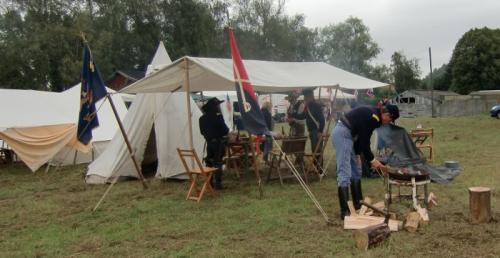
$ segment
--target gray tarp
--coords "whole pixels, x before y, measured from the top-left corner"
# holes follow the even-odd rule
[[[428,164],[422,154],[417,148],[405,129],[396,125],[388,124],[377,129],[377,134],[379,138],[379,144],[378,148],[384,148],[383,161],[392,167],[403,168],[407,171],[418,171],[427,172],[430,176],[431,180],[437,183],[447,183],[451,181],[460,173],[460,169],[451,169],[444,167],[439,167]]]

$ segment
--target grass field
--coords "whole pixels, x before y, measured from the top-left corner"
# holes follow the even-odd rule
[[[310,187],[336,224],[328,227],[297,182],[290,181],[281,187],[277,181],[264,186],[264,199],[259,200],[254,177],[247,175],[238,181],[226,174],[225,183],[229,187],[216,198],[206,198],[200,203],[185,201],[188,183],[150,180],[150,189],[144,190],[138,181],[121,182],[116,185],[98,211],[94,213],[90,211],[105,190],[106,186],[91,186],[84,183],[85,166],[71,167],[47,173],[42,169],[34,174],[20,164],[0,167],[0,257],[269,257],[437,257],[498,257],[500,253],[500,224],[496,221],[483,225],[468,224],[468,187],[481,185],[492,188],[492,210],[495,218],[499,218],[500,199],[496,191],[500,186],[500,121],[485,115],[465,118],[401,119],[401,125],[411,129],[418,123],[435,129],[435,163],[440,164],[447,160],[458,160],[463,168],[462,172],[452,183],[445,185],[432,184],[431,189],[438,197],[438,206],[430,211],[430,224],[422,228],[416,233],[396,232],[381,246],[366,252],[358,251],[354,246],[350,231],[343,230],[339,219],[334,172],[321,182],[313,182]],[[383,191],[381,179],[363,179],[363,193],[382,201]],[[332,156],[331,143],[326,151]]]

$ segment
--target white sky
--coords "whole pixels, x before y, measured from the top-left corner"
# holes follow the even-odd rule
[[[432,58],[433,68],[437,68],[450,60],[455,45],[461,36],[470,29],[475,27],[480,28],[486,26],[490,28],[500,28],[500,0],[480,0],[476,1],[456,0],[324,0],[287,0],[285,7],[289,15],[301,13],[305,15],[305,22],[307,27],[320,27],[345,21],[350,15],[361,19],[365,25],[369,27],[371,36],[378,44],[382,51],[373,63],[389,65],[391,56],[395,51],[402,50],[407,58],[418,58],[423,77],[429,72],[429,61],[428,48],[432,47]]]

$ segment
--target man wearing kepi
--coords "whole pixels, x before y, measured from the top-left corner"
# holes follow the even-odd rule
[[[220,109],[220,103],[224,102],[214,97],[208,100],[206,104],[202,107],[203,115],[200,117],[199,122],[200,131],[207,143],[207,155],[205,158],[205,162],[208,167],[218,168],[214,175],[215,183],[212,183],[215,189],[220,190],[222,189],[222,172],[223,158],[225,151],[225,146],[224,137],[228,134],[229,130],[223,119]]]
[[[376,160],[370,148],[370,139],[374,130],[384,124],[388,124],[395,121],[399,116],[399,108],[395,105],[387,104],[379,108],[373,107],[361,106],[354,109],[342,116],[340,118],[332,132],[333,138],[333,144],[336,152],[338,195],[342,219],[349,214],[348,206],[347,202],[349,198],[349,185],[351,188],[351,192],[355,209],[359,209],[361,206],[360,201],[363,199],[361,187],[361,162],[360,155],[370,162],[373,168],[380,168],[384,166],[380,161]]]
[[[311,144],[311,152],[314,152],[318,147],[319,151],[323,146],[316,146],[321,143],[321,139],[325,124],[325,119],[323,115],[323,111],[321,105],[314,100],[314,94],[312,90],[307,89],[302,91],[304,98],[305,107],[303,113],[297,113],[293,114],[293,119],[305,119]],[[315,161],[321,160],[320,157],[315,157]],[[321,166],[321,164],[315,164],[317,166]]]

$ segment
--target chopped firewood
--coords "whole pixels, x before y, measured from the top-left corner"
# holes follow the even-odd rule
[[[434,193],[432,192],[430,192],[428,198],[428,207],[429,209],[433,207],[434,206],[438,206],[437,201],[437,199]]]
[[[406,217],[406,221],[404,227],[408,232],[412,232],[412,233],[417,231],[420,219],[421,219],[420,214],[417,212],[409,212]]]
[[[384,218],[382,217],[377,217],[362,215],[364,216],[346,216],[344,219],[344,229],[360,229],[380,224],[384,222]],[[388,223],[389,229],[392,231],[397,231],[402,228],[403,223],[401,222],[403,221],[394,220],[390,219]]]
[[[372,205],[373,206],[379,209],[384,210],[385,206],[385,205],[384,201],[380,201]]]
[[[363,214],[363,215],[370,216],[374,214],[373,210],[369,209],[368,211]]]
[[[376,225],[371,226],[361,229],[355,230],[353,233],[353,237],[356,243],[356,247],[362,250],[366,250],[377,245],[381,243],[390,236],[390,230],[387,224],[383,223]]]
[[[370,209],[367,206],[363,205],[362,205],[361,209],[360,207],[359,215],[365,215],[365,213]],[[372,203],[372,199],[369,197],[365,197],[363,201],[365,203],[370,204]]]
[[[420,223],[420,225],[427,225],[429,221],[429,217],[428,212],[426,208],[423,208],[419,205],[417,205],[417,211],[419,214],[421,218]]]
[[[356,209],[355,209],[352,201],[348,201],[348,206],[351,216],[357,216],[358,214],[356,213]]]

